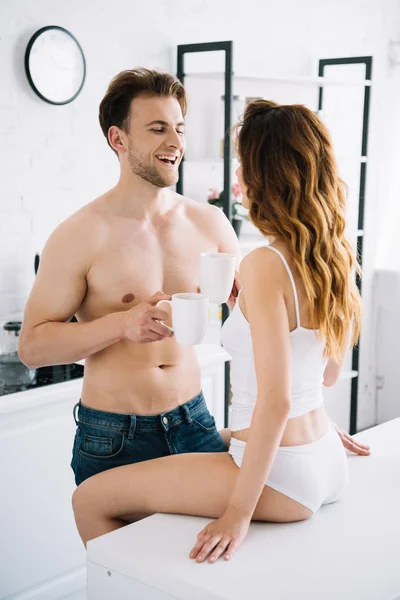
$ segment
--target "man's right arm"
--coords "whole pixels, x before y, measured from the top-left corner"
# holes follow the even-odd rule
[[[166,311],[155,306],[156,302],[169,297],[159,292],[146,302],[142,302],[128,311],[116,312],[89,322],[69,322],[81,305],[87,291],[85,250],[80,244],[71,241],[74,237],[69,224],[63,223],[50,237],[42,253],[40,265],[35,282],[27,302],[19,343],[19,354],[21,361],[31,368],[76,362],[100,351],[124,338],[140,343],[146,343],[163,339],[172,333],[158,321],[168,318]]]

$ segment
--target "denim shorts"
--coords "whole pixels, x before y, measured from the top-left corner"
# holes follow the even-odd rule
[[[215,421],[208,409],[202,392],[196,397],[168,412],[150,416],[139,416],[132,414],[121,414],[91,409],[79,402],[75,405],[73,413],[77,427],[73,447],[71,466],[74,472],[76,485],[95,474],[116,467],[174,454],[201,452],[223,452],[228,450],[216,428]]]

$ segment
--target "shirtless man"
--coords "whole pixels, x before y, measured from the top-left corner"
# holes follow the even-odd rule
[[[225,451],[225,445],[206,406],[201,390],[199,365],[193,348],[177,344],[169,329],[158,321],[169,319],[164,307],[156,307],[157,302],[179,292],[197,292],[199,280],[199,254],[208,250],[240,254],[237,238],[228,220],[218,208],[190,200],[168,189],[178,181],[178,167],[185,149],[184,116],[186,112],[186,95],[182,84],[170,74],[138,69],[120,73],[111,83],[100,106],[100,123],[109,145],[120,160],[120,178],[116,186],[78,211],[56,228],[44,247],[37,277],[26,306],[19,346],[20,359],[30,367],[72,363],[86,358],[82,396],[74,410],[77,427],[71,464],[77,484],[97,472],[121,465],[181,452]],[[79,322],[69,322],[74,314]]]

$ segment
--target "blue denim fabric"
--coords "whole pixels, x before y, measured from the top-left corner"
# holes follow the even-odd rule
[[[77,426],[73,448],[71,466],[74,472],[77,485],[92,475],[118,466],[130,464],[173,454],[196,452],[223,452],[227,450],[216,428],[214,417],[209,413],[202,391],[198,396],[168,412],[153,416],[142,416],[114,413],[91,409],[78,402],[74,408],[74,416]]]

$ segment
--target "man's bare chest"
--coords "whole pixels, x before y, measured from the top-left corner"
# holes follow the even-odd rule
[[[102,250],[93,262],[87,275],[88,289],[82,308],[88,318],[94,318],[114,311],[127,309],[147,299],[160,290],[169,295],[180,292],[195,292],[199,283],[199,264],[201,252],[218,251],[218,244],[207,236],[207,233],[192,228],[161,235],[139,235],[132,237],[113,238]]]

